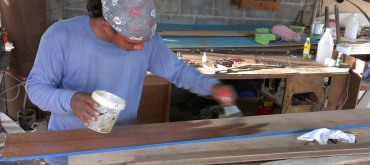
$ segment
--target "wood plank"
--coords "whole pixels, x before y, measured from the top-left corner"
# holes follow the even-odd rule
[[[240,162],[262,161],[265,160],[277,160],[289,158],[302,158],[317,157],[330,156],[349,155],[370,154],[370,143],[356,143],[354,144],[347,144],[325,145],[318,145],[301,147],[258,150],[236,151],[225,151],[203,152],[184,154],[156,155],[138,156],[134,159],[136,159],[136,165],[170,165],[174,164],[178,165],[195,164],[235,163]]]
[[[238,4],[238,9],[245,8],[263,9],[272,10],[278,10],[280,7],[280,3],[275,1],[263,0],[233,0],[230,2]]]
[[[267,149],[271,149],[291,147],[302,147],[308,144],[307,142],[297,141],[297,137],[304,133],[295,133],[293,134],[279,135],[249,138],[235,139],[228,140],[222,141],[217,141],[201,143],[197,143],[182,145],[168,146],[164,146],[152,148],[145,148],[133,150],[118,151],[112,152],[91,154],[70,156],[68,159],[69,165],[94,164],[107,164],[133,162],[135,161],[135,156],[141,156],[155,154],[159,154],[163,155],[172,154],[192,153],[196,152],[217,151],[222,150],[229,151],[252,150]],[[370,142],[370,138],[366,138],[370,136],[370,126],[365,128],[349,129],[345,129],[345,131],[360,132],[364,135],[360,137],[356,137],[357,142],[361,143],[366,142]]]
[[[324,67],[319,67],[314,64],[317,62],[306,61],[308,62],[295,60],[298,65],[300,66],[296,67],[277,68],[255,69],[232,69],[236,71],[235,72],[215,74],[211,72],[204,70],[201,65],[202,64],[201,60],[202,56],[198,54],[182,54],[181,59],[186,60],[195,60],[197,64],[193,66],[199,70],[199,71],[203,73],[219,79],[253,79],[276,78],[286,78],[290,74],[321,74],[325,73],[334,74],[348,74],[348,68]],[[259,58],[267,59],[265,56],[261,57],[254,57],[254,55],[250,55],[246,54],[242,55],[233,55],[213,53],[207,53],[207,58],[214,60],[222,58],[240,59],[247,60]],[[302,67],[303,63],[308,65],[311,67]],[[274,56],[271,58],[278,58]]]
[[[362,80],[362,78],[359,74],[355,72],[351,69],[349,75],[350,80],[349,84],[346,88],[348,97],[343,107],[343,109],[355,109],[357,105],[358,101],[358,95],[359,93]]]
[[[207,37],[228,36],[234,36],[238,37],[249,36],[255,36],[255,32],[253,31],[164,31],[160,32],[157,32],[162,36],[192,36]]]
[[[209,138],[217,138],[238,136],[233,138],[243,138],[246,136],[254,136],[266,133],[292,130],[309,131],[306,129],[313,129],[327,127],[357,124],[366,124],[362,126],[368,126],[370,119],[367,108],[363,110],[345,111],[330,111],[311,113],[302,113],[279,115],[273,115],[249,117],[219,119],[195,121],[164,123],[138,125],[130,126],[115,126],[110,134],[102,134],[86,129],[27,133],[11,134],[6,138],[3,156],[3,159],[21,160],[24,159],[49,156],[48,157],[65,155],[65,156],[98,152],[102,152],[133,149],[142,147],[154,147],[153,144],[158,147],[158,144],[173,145],[186,141],[186,143],[192,140],[196,140],[196,142],[205,142],[215,140]]]
[[[276,161],[260,164],[263,165],[282,165],[282,164],[286,165],[301,164],[299,165],[306,164],[325,165],[331,164],[330,165],[349,164],[355,164],[363,162],[367,162],[370,163],[370,155],[356,155],[354,156],[334,156],[330,157],[314,158],[291,159],[285,160]]]
[[[17,124],[5,114],[2,112],[0,112],[1,124],[2,128],[8,133],[10,134],[15,133],[25,133],[25,131]]]
[[[284,55],[276,56],[278,55],[273,56],[261,55],[247,55],[239,54],[241,55],[235,54],[229,54],[217,53],[213,53],[207,52],[207,57],[209,56],[213,56],[223,58],[236,58],[249,59],[253,59],[262,61],[277,62],[284,63],[289,64],[287,63],[294,64],[306,65],[315,66],[322,66],[324,65],[320,63],[312,60],[305,60],[296,58],[292,58],[294,57],[288,59],[288,55]],[[201,51],[200,54],[203,54]]]

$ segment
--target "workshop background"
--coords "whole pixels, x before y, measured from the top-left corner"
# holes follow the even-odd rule
[[[231,0],[154,0],[157,8],[158,20],[159,23],[192,24],[215,25],[245,25],[268,24],[279,24],[290,25],[301,19],[297,16],[303,12],[302,24],[308,26],[313,13],[313,0],[278,0],[280,3],[280,9],[275,11],[258,9],[245,9],[243,8],[239,10],[237,5],[231,4]],[[1,0],[0,5],[2,26],[5,27],[9,35],[9,41],[13,42],[16,49],[12,50],[12,54],[9,65],[9,69],[12,73],[20,76],[27,77],[32,67],[36,55],[40,37],[49,26],[60,19],[66,19],[86,14],[86,0],[19,0],[15,1],[5,0]],[[22,108],[23,100],[25,92],[22,87],[20,93],[15,101],[8,102],[7,107],[8,115],[15,120],[16,111]],[[359,11],[355,8],[345,2],[340,5],[340,12],[357,12]],[[7,89],[20,83],[5,74],[5,88]],[[333,7],[337,2],[334,0],[325,0],[322,5],[331,7],[330,12],[333,13]],[[6,98],[13,98],[18,95],[16,90],[13,90],[6,93]],[[26,107],[38,109],[28,101],[27,101]],[[37,117],[42,118],[46,116],[42,111]],[[356,2],[360,5],[367,2]],[[317,15],[324,14],[318,11]],[[370,12],[365,6],[364,10]],[[174,95],[178,90],[173,90]]]

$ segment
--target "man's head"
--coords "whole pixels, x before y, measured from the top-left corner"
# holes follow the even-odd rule
[[[153,36],[156,29],[156,14],[154,2],[150,0],[89,0],[87,7],[89,12],[92,18],[104,17],[105,22],[102,24],[104,29],[104,33],[108,40],[123,48],[127,50],[141,50],[143,46],[142,44],[147,41]]]

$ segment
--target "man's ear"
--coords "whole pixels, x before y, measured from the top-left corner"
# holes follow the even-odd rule
[[[113,28],[111,26],[108,22],[104,21],[102,23],[103,29],[106,31],[108,31]]]

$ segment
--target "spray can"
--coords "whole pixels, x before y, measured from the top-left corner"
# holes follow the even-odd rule
[[[305,42],[303,50],[303,54],[302,58],[305,59],[309,59],[310,46],[311,46],[310,42],[310,38],[308,37],[307,36],[306,43]]]

